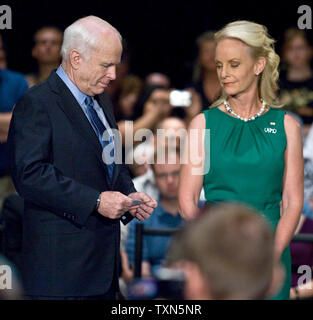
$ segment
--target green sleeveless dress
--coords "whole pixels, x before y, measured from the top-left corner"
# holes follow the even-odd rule
[[[285,111],[271,108],[264,114],[252,121],[245,122],[229,115],[215,107],[208,110],[203,111],[206,121],[206,127],[205,144],[206,159],[205,164],[205,171],[203,184],[206,200],[211,203],[217,203],[223,201],[237,201],[245,203],[256,209],[266,217],[275,232],[280,216],[280,202],[282,198],[282,186],[285,162],[284,153],[287,142],[284,127],[284,119]],[[283,252],[281,260],[286,272],[286,279],[281,290],[273,299],[289,299],[289,293],[291,282],[291,263],[289,246]]]

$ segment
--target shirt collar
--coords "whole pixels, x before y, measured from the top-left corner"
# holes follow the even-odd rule
[[[80,105],[83,105],[87,96],[87,95],[80,91],[79,89],[71,80],[62,67],[62,65],[60,65],[56,72],[66,85],[74,96],[77,101]]]

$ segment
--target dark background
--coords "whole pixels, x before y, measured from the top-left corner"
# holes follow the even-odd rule
[[[306,1],[295,2],[257,1],[241,1],[207,0],[203,1],[179,0],[153,0],[139,1],[119,0],[111,1],[103,0],[75,1],[57,0],[27,1],[21,0],[9,1],[1,0],[1,4],[11,5],[12,11],[12,30],[4,30],[3,34],[9,51],[9,65],[11,69],[27,73],[34,70],[36,66],[35,61],[31,58],[32,39],[34,32],[43,25],[55,25],[63,29],[80,17],[92,14],[100,17],[106,20],[116,27],[127,41],[131,54],[131,72],[141,76],[156,71],[163,72],[169,75],[175,87],[181,87],[190,81],[192,66],[196,54],[195,39],[201,33],[207,30],[217,30],[230,21],[241,19],[251,20],[266,25],[270,33],[277,41],[278,50],[284,30],[288,27],[297,25],[297,21],[300,16],[297,12],[299,6],[303,4],[312,5]]]

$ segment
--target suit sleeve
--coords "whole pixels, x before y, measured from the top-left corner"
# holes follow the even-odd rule
[[[129,170],[125,164],[122,164],[121,166],[121,170],[119,178],[119,191],[124,194],[127,195],[134,192],[137,192],[135,188],[132,180],[130,176]]]
[[[93,212],[99,192],[99,191],[92,188],[63,175],[52,163],[53,152],[52,151],[52,129],[50,120],[48,115],[38,101],[26,94],[23,99],[18,102],[14,109],[8,137],[10,166],[12,177],[16,188],[18,192],[23,198],[40,206],[56,214],[69,219],[81,226],[85,225],[89,216]]]

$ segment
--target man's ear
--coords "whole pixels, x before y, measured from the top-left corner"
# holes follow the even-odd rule
[[[265,57],[259,57],[257,61],[254,66],[254,71],[255,75],[258,75],[263,72],[264,69],[266,65],[266,61]]]
[[[74,49],[72,50],[71,51],[69,57],[70,63],[73,69],[76,70],[80,67],[81,63],[83,58],[81,54],[78,50]]]

